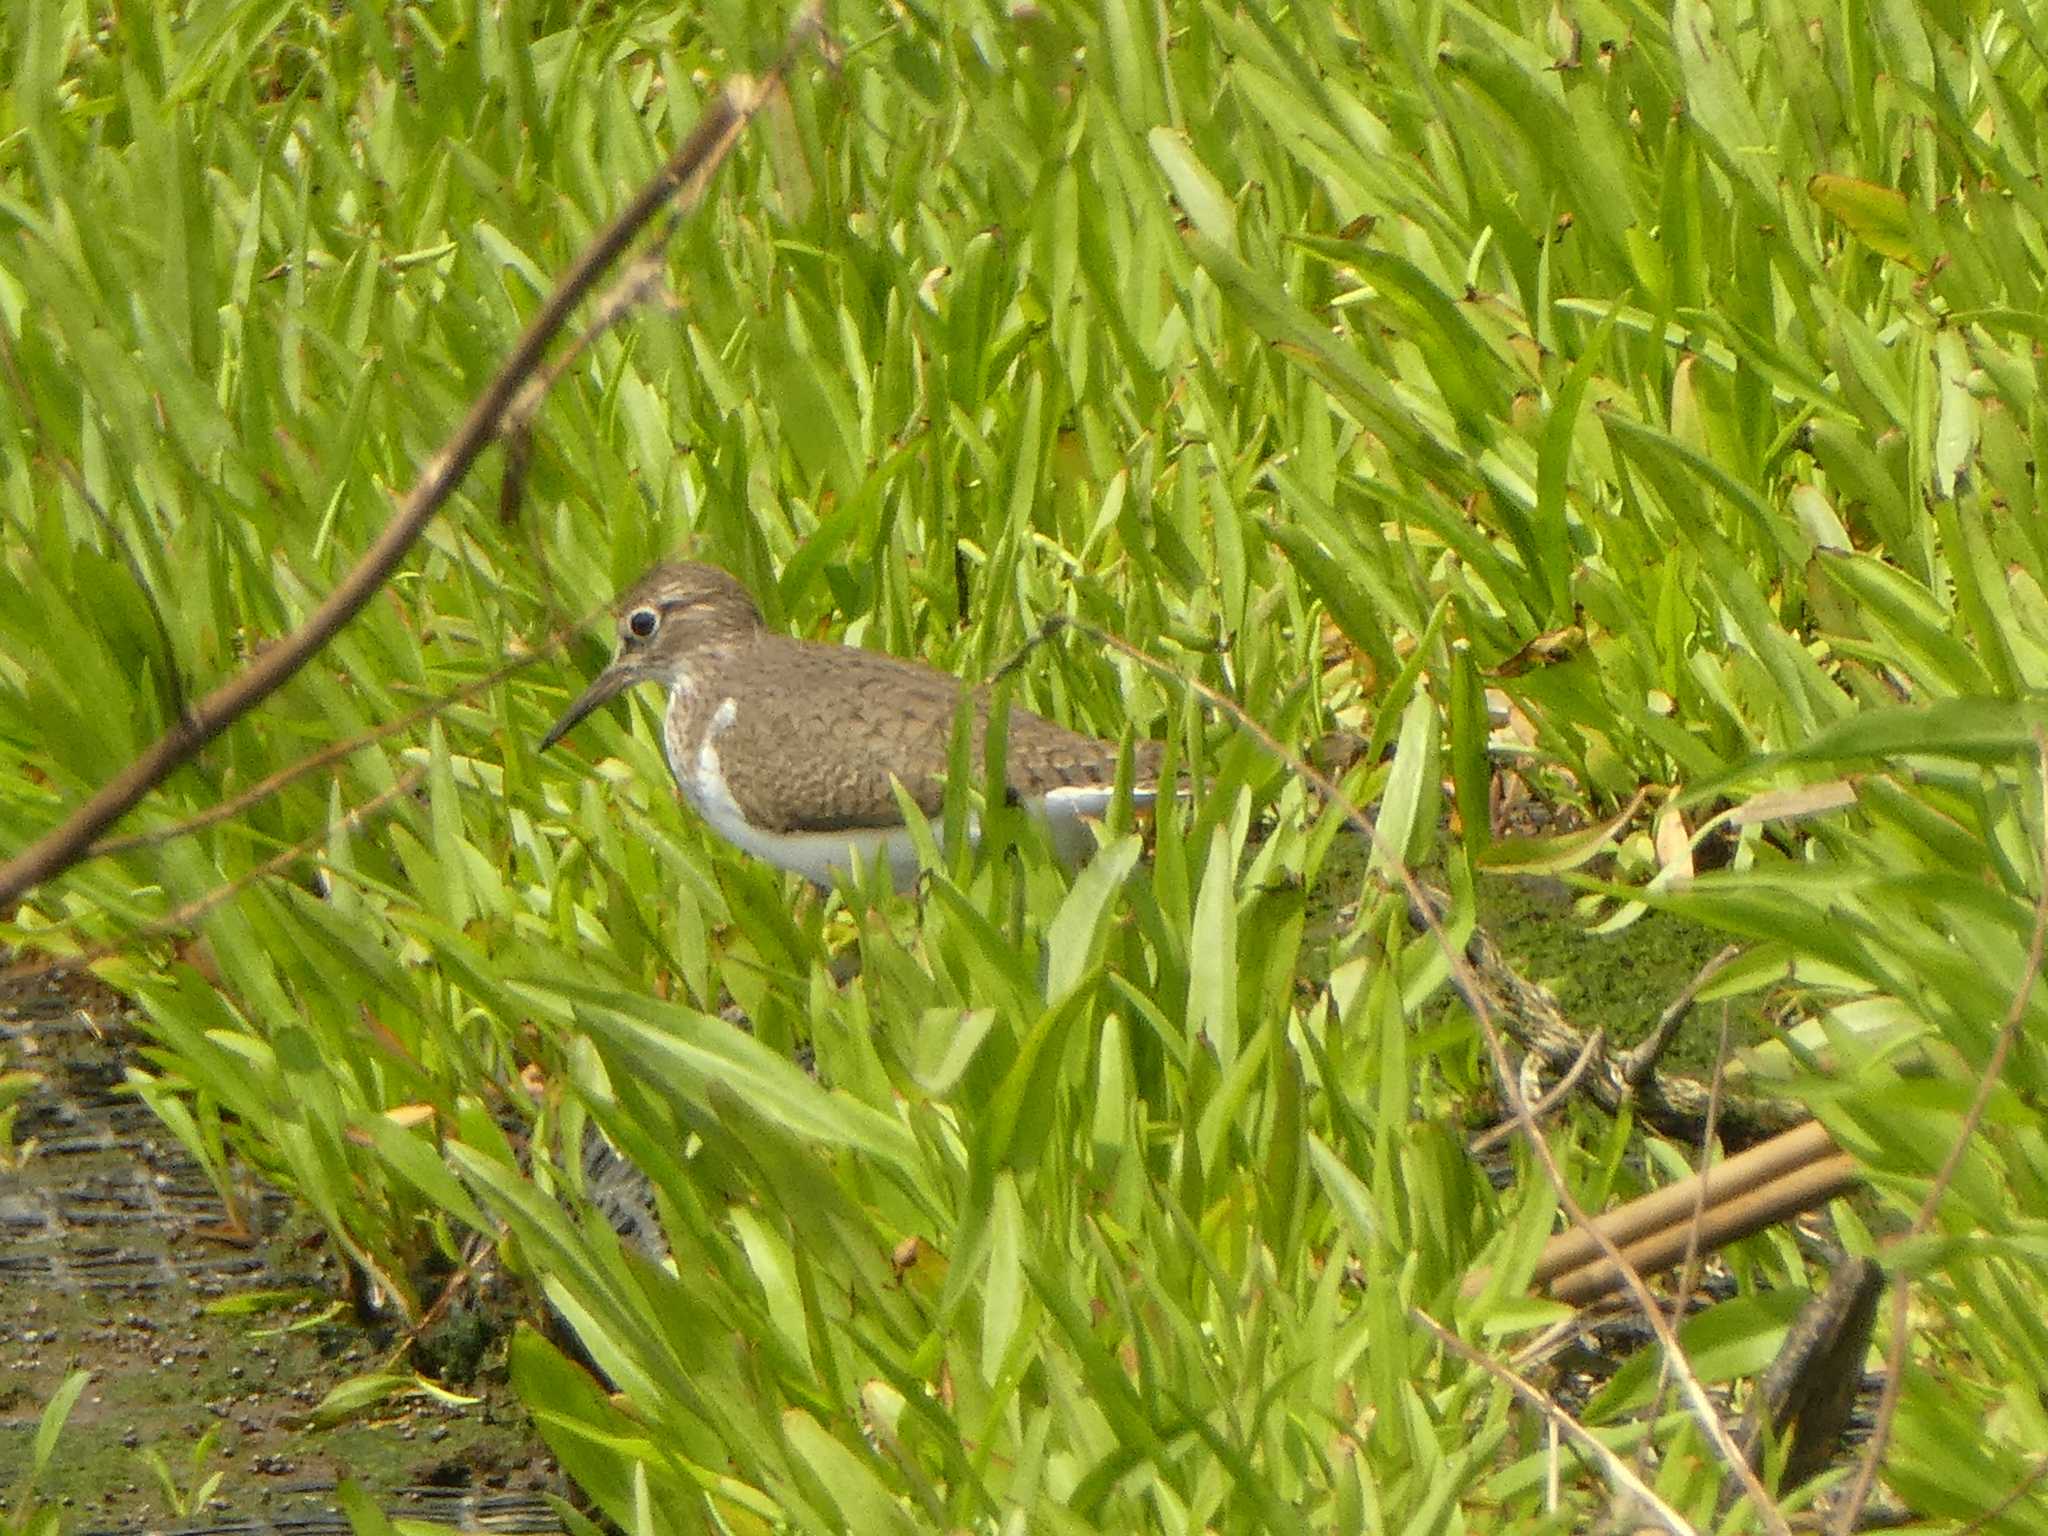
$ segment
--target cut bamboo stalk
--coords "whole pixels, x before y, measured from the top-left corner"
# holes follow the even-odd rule
[[[1672,1267],[1684,1260],[1690,1238],[1694,1252],[1704,1254],[1816,1207],[1859,1182],[1860,1170],[1853,1157],[1835,1152],[1732,1198],[1723,1198],[1705,1207],[1693,1236],[1690,1204],[1678,1220],[1635,1242],[1622,1245],[1622,1254],[1639,1273],[1652,1273]],[[1547,1282],[1550,1295],[1578,1306],[1623,1289],[1620,1271],[1613,1262],[1603,1257],[1559,1274]]]
[[[1840,1151],[1819,1121],[1809,1121],[1683,1180],[1629,1202],[1596,1218],[1592,1224],[1622,1249],[1672,1225],[1689,1223],[1705,1184],[1704,1204],[1709,1211],[1724,1200],[1731,1200],[1817,1160]],[[1532,1280],[1538,1285],[1601,1258],[1601,1247],[1588,1231],[1576,1229],[1561,1234],[1546,1245]]]
[[[1625,1254],[1640,1272],[1651,1273],[1682,1261],[1697,1207],[1700,1219],[1695,1251],[1703,1253],[1823,1203],[1858,1181],[1858,1169],[1818,1121],[1809,1121],[1755,1146],[1707,1170],[1604,1213],[1590,1224]],[[1552,1239],[1539,1257],[1531,1282],[1563,1300],[1584,1301],[1620,1289],[1619,1277],[1591,1231],[1575,1228]],[[1466,1278],[1464,1293],[1474,1295],[1485,1286],[1489,1271],[1481,1269]]]

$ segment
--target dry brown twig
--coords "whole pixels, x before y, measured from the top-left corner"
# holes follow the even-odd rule
[[[278,793],[298,779],[445,712],[448,708],[476,697],[542,660],[597,614],[601,608],[550,634],[540,646],[503,664],[457,688],[441,694],[401,716],[380,723],[346,740],[335,742],[272,773],[234,795],[170,826],[95,841],[88,850],[88,857],[102,857],[160,845],[222,823]]]
[[[1705,1173],[1713,1158],[1722,1084],[1730,1046],[1730,1022],[1725,1002],[1718,1035],[1714,1068],[1710,1081],[1711,1090],[1706,1123],[1702,1131],[1696,1171]],[[1697,1268],[1700,1255],[1700,1229],[1707,1207],[1707,1186],[1701,1180],[1687,1224],[1686,1252],[1680,1268],[1678,1286],[1674,1302],[1674,1315],[1683,1316],[1689,1302],[1690,1293],[1697,1280]],[[1724,949],[1723,956],[1733,953]],[[1660,1397],[1664,1387],[1660,1381]]]
[[[0,973],[7,980],[58,975],[78,971],[150,939],[181,931],[261,880],[279,874],[313,855],[335,835],[351,832],[418,788],[426,773],[423,768],[411,768],[381,792],[319,828],[316,832],[167,914],[111,940],[70,955],[46,961],[17,964]]]
[[[1434,904],[1400,855],[1381,840],[1375,825],[1332,780],[1278,740],[1234,700],[1155,657],[1132,642],[1065,615],[1052,615],[1042,622],[1026,649],[1069,629],[1188,690],[1253,737],[1267,751],[1338,810],[1375,848],[1398,878],[1413,911],[1419,913],[1466,997],[1513,1115],[1574,1230],[1582,1233],[1616,1270],[1663,1353],[1701,1429],[1751,1501],[1772,1536],[1791,1536],[1789,1524],[1741,1451],[1676,1338],[1675,1329],[1637,1269],[1580,1204],[1521,1091],[1508,1049],[1466,956],[1446,932]]]
[[[1614,1482],[1634,1498],[1674,1536],[1698,1536],[1697,1528],[1656,1494],[1631,1465],[1589,1431],[1550,1396],[1503,1363],[1484,1355],[1419,1308],[1411,1308],[1409,1316],[1436,1337],[1445,1349],[1500,1380],[1543,1416],[1552,1429],[1572,1438],[1603,1469]]]
[[[1523,1083],[1523,1097],[1529,1103],[1531,1115],[1540,1120],[1566,1101],[1575,1091],[1593,1065],[1606,1053],[1606,1035],[1604,1025],[1591,1030],[1577,1057],[1555,1084],[1537,1097],[1531,1098],[1529,1084]],[[1468,1141],[1467,1152],[1478,1158],[1518,1133],[1519,1126],[1513,1118],[1498,1123]],[[1525,1074],[1538,1065],[1533,1055],[1524,1055]]]
[[[1677,1030],[1690,1014],[1700,994],[1709,983],[1741,955],[1741,946],[1731,944],[1723,948],[1707,961],[1666,1009],[1644,1039],[1623,1058],[1622,1076],[1632,1087],[1640,1089],[1652,1076],[1658,1063],[1676,1037]],[[1716,1110],[1722,1081],[1721,1063],[1717,1062],[1711,1091]]]
[[[1955,1530],[1951,1536],[1971,1536],[2002,1516],[2048,1476],[2048,1455],[2036,1459],[2032,1468],[2000,1501]]]
[[[1694,1171],[1699,1177],[1686,1224],[1685,1246],[1672,1303],[1672,1316],[1684,1319],[1696,1281],[1701,1225],[1708,1206],[1708,1183],[1705,1177],[1714,1155],[1720,1093],[1729,1044],[1729,1022],[1725,1003],[1710,1086],[1707,1119],[1702,1129]],[[1679,998],[1688,1007],[1710,976],[1732,960],[1738,951],[1731,945],[1712,958]],[[1662,1416],[1670,1387],[1669,1362],[1662,1362],[1646,1419],[1652,1424]],[[1652,1445],[1647,1435],[1638,1450],[1638,1458],[1646,1457]],[[1668,1037],[1656,1048],[1659,1056],[1668,1045]],[[1668,1019],[1677,1008],[1676,1003],[1665,1012]],[[1659,1032],[1653,1029],[1651,1039]]]
[[[454,705],[476,697],[545,658],[600,611],[602,606],[554,632],[539,646],[458,687],[433,697],[409,712],[305,756],[219,803],[170,825],[95,843],[89,852],[94,858],[162,845],[222,823],[282,791],[295,781],[441,714]],[[200,894],[176,913],[155,920],[114,940],[91,946],[85,954],[39,961],[23,960],[0,968],[0,980],[22,980],[72,972],[189,924],[189,920],[212,909],[265,874],[280,872],[295,859],[282,856]],[[35,930],[31,936],[39,948],[47,948],[51,941],[74,931],[87,919],[81,915]],[[351,830],[369,806],[348,813],[296,847],[308,849],[335,830]],[[416,786],[417,774],[412,773],[408,787]]]
[[[2048,951],[2048,734],[2038,725],[2033,732],[2037,757],[2044,771],[2041,837],[2037,865],[2043,885],[2035,900],[2034,921],[2025,964],[2012,1001],[1953,1142],[1902,1242],[1926,1234],[1979,1126],[2017,1036]],[[1893,1280],[1885,1374],[1872,1433],[1851,1485],[1838,1507],[1832,1529],[1837,1536],[1853,1533],[1871,1494],[1896,1415],[1908,1347],[1910,1291],[1901,1276]]]
[[[821,6],[813,3],[799,16],[781,57],[762,80],[743,90],[728,89],[710,103],[669,161],[574,260],[442,449],[431,457],[391,521],[299,629],[262,652],[247,668],[187,708],[175,725],[54,829],[0,867],[0,909],[10,908],[28,891],[86,858],[93,841],[179,766],[285,683],[357,614],[393,573],[434,514],[447,502],[486,447],[497,439],[513,404],[578,305],[651,220],[678,194],[712,172],[779,85],[800,53],[822,30]]]
[[[499,518],[508,528],[518,517],[534,449],[533,424],[541,405],[557,383],[604,333],[616,325],[658,286],[665,264],[664,245],[680,223],[682,209],[672,211],[662,235],[640,254],[594,305],[592,319],[556,357],[545,362],[508,407],[501,434],[504,466],[500,485]],[[529,523],[530,552],[549,614],[559,613],[551,566],[538,527]],[[701,176],[678,196],[690,199],[701,194],[705,178]]]

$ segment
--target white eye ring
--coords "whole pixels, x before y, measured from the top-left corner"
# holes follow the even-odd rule
[[[661,616],[658,610],[652,607],[642,607],[634,610],[628,615],[626,622],[627,631],[632,637],[643,641],[651,638],[658,630]]]

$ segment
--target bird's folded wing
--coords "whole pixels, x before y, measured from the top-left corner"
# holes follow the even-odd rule
[[[773,832],[831,832],[899,826],[902,819],[891,781],[899,781],[921,812],[935,817],[944,806],[944,766],[949,761],[954,717],[964,701],[976,712],[970,726],[970,757],[980,763],[986,727],[987,693],[921,664],[878,652],[802,645],[792,641],[773,660],[781,690],[775,710],[751,709],[743,698],[709,744],[719,759],[728,792],[751,824]],[[1050,722],[1018,706],[1008,716],[1006,769],[1012,796],[1037,797],[1057,789],[1107,789],[1114,779],[1118,747]],[[1158,747],[1142,742],[1137,764],[1140,785],[1156,770]]]

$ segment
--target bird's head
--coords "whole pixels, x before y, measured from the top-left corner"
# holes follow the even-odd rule
[[[719,568],[694,562],[659,565],[626,591],[615,606],[617,650],[612,660],[539,742],[545,752],[597,708],[627,688],[648,681],[670,687],[687,678],[694,663],[745,641],[763,627],[758,606],[737,579]]]

